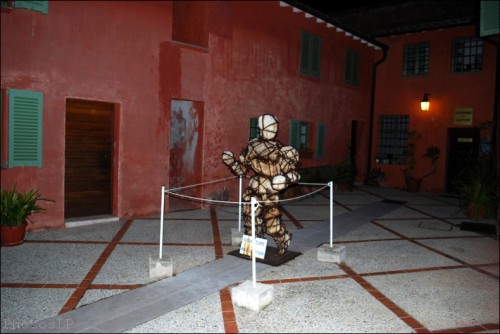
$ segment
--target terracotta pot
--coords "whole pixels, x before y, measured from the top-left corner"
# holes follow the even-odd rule
[[[352,187],[349,183],[343,182],[341,182],[337,184],[338,189],[339,189],[343,192],[349,191],[353,188]]]
[[[0,226],[1,246],[14,246],[19,245],[23,243],[25,238],[25,233],[27,224],[25,223],[20,226]]]
[[[470,219],[477,220],[482,220],[486,218],[486,207],[483,205],[470,205],[468,209],[468,216]]]
[[[412,192],[417,192],[419,191],[422,180],[420,179],[415,178],[411,177],[409,177],[406,179],[406,183],[407,191]]]

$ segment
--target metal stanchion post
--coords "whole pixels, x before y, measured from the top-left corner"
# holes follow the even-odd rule
[[[258,202],[256,201],[255,197],[251,197],[251,209],[252,229],[252,239],[251,243],[252,263],[252,268],[253,284],[253,288],[256,288],[256,267],[255,246],[255,212],[258,206]]]
[[[333,183],[331,180],[328,184],[330,188],[330,247],[333,247]]]
[[[160,240],[159,255],[159,259],[162,259],[162,253],[163,239],[163,235],[164,215],[164,210],[165,190],[165,186],[162,186],[161,195],[161,205],[160,230]]]
[[[239,179],[239,208],[238,225],[238,231],[241,231],[241,219],[242,201],[242,177],[240,174]]]

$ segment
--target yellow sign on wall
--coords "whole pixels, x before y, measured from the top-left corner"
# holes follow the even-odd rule
[[[455,109],[454,118],[454,124],[457,125],[472,125],[473,109],[474,108],[457,108]]]

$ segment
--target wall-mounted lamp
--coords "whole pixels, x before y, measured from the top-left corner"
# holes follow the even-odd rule
[[[429,109],[430,103],[429,98],[429,94],[425,92],[422,98],[420,104],[422,112],[423,111],[428,111]]]

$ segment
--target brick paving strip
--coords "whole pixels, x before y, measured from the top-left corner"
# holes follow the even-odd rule
[[[189,304],[213,293],[220,293],[223,304],[227,301],[228,287],[245,280],[252,276],[251,269],[247,261],[233,256],[227,256],[201,266],[180,273],[174,276],[107,298],[32,324],[28,327],[18,331],[26,333],[73,332],[122,332]],[[335,236],[349,231],[371,221],[384,214],[400,207],[400,203],[389,203],[381,201],[372,203],[360,208],[334,217]],[[329,232],[329,224],[317,224],[306,228],[300,229],[300,233],[295,232],[293,245],[290,250],[302,252],[315,248],[324,241]],[[256,272],[259,273],[271,267],[262,263],[256,263]],[[235,323],[224,323],[227,330],[235,330]],[[225,315],[225,319],[230,320],[235,316],[230,313]],[[123,233],[119,232],[114,242],[120,239]],[[67,324],[67,326],[54,326],[54,324]],[[171,291],[166,297],[164,291]],[[220,255],[217,246],[216,255]],[[224,313],[228,308],[223,308]]]

